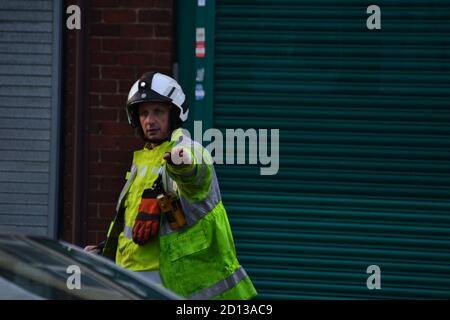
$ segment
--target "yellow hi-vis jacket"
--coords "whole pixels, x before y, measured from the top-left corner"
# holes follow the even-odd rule
[[[222,202],[218,183],[210,155],[202,146],[185,135],[180,127],[172,133],[171,139],[151,149],[146,147],[134,153],[133,164],[127,181],[120,195],[117,207],[117,213],[109,229],[103,255],[115,259],[117,264],[134,271],[159,271],[164,286],[184,297],[192,299],[250,299],[256,295],[256,291],[249,277],[237,260],[233,238],[226,212]],[[141,247],[132,241],[132,230],[143,192],[152,187],[162,169],[164,190],[178,193],[187,224],[184,228],[172,230],[165,216],[161,215],[160,235]],[[191,153],[192,164],[176,166],[166,165],[163,157],[165,153],[170,151],[175,146],[182,146]]]

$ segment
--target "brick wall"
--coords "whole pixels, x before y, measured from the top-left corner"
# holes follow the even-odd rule
[[[136,137],[126,118],[125,105],[128,92],[135,80],[145,71],[159,71],[170,75],[174,56],[173,0],[90,0],[89,5],[89,30],[80,30],[88,33],[89,59],[89,103],[87,107],[88,154],[87,243],[96,243],[104,239],[108,225],[113,216],[115,203],[123,185],[125,173],[130,167],[132,159],[132,151],[142,146],[142,142]],[[65,116],[64,185],[64,210],[62,238],[72,242],[72,182],[73,164],[74,154],[73,149],[75,58],[75,31],[66,31]],[[77,1],[66,1],[67,6]]]

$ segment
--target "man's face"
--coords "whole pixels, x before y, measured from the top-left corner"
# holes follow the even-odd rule
[[[149,142],[154,142],[156,143],[161,141],[168,137],[170,133],[170,128],[169,121],[171,104],[164,102],[147,102],[139,105],[139,116],[141,127],[145,136]]]

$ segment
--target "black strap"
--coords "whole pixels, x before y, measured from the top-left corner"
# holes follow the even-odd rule
[[[103,247],[102,254],[103,256],[115,262],[116,253],[118,244],[118,239],[120,234],[123,230],[124,222],[124,217],[125,209],[122,204],[113,221],[113,225],[110,233],[105,242],[104,249]]]
[[[162,180],[162,176],[161,172],[160,172],[157,179],[155,181],[152,187],[152,189],[156,195],[162,194],[166,194],[165,193]]]

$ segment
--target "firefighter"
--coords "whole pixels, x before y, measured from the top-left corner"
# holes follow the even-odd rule
[[[143,149],[134,152],[132,166],[117,204],[115,217],[109,228],[106,242],[101,250],[103,255],[112,259],[119,265],[130,270],[141,272],[182,296],[191,299],[250,299],[256,295],[256,291],[249,276],[237,260],[233,238],[225,208],[221,200],[219,186],[210,155],[200,144],[190,139],[188,134],[181,127],[183,122],[187,120],[189,110],[184,93],[177,81],[161,73],[150,72],[144,74],[132,86],[127,99],[126,110],[129,122],[136,130],[145,143]],[[86,251],[100,250],[95,246],[87,246]]]

